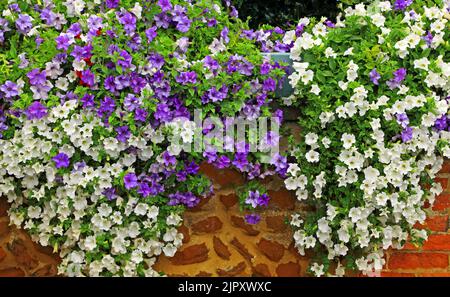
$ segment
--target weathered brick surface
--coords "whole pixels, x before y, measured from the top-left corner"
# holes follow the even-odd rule
[[[243,184],[245,179],[234,171],[219,172],[203,164],[202,171],[212,177],[217,195],[203,201],[195,210],[186,212],[184,225],[179,229],[184,235],[183,246],[172,259],[162,256],[157,261],[155,268],[173,276],[305,276],[311,253],[301,257],[293,246],[292,231],[284,222],[294,212],[309,210],[295,200],[295,195],[284,189],[279,179],[268,179],[264,182],[269,189],[272,199],[268,209],[261,212],[262,220],[257,226],[246,225],[237,203],[237,198],[234,193],[236,186]],[[448,183],[450,176],[450,161],[447,160],[437,179],[444,186],[444,193],[437,197],[433,206],[427,209],[427,218],[423,225],[416,227],[429,229],[431,233],[428,242],[422,247],[417,248],[408,243],[402,251],[392,250],[387,252],[387,263],[381,277],[409,277],[413,276],[436,277],[450,277],[450,226],[449,222],[450,212],[450,189]],[[0,202],[0,276],[51,276],[56,275],[59,260],[50,247],[42,247],[32,241],[26,233],[10,226],[7,216],[8,203],[1,197]]]
[[[399,251],[389,251],[387,259],[387,267],[381,276],[412,276],[435,277],[450,277],[450,266],[449,262],[450,254],[450,226],[449,222],[450,208],[450,188],[448,182],[450,175],[450,161],[446,160],[440,173],[436,179],[443,187],[444,191],[441,195],[437,197],[433,206],[427,209],[427,219],[423,225],[418,225],[419,228],[425,228],[431,231],[427,242],[421,247],[416,247],[411,244],[406,244],[403,250]]]
[[[58,256],[52,253],[52,249],[45,248],[35,244],[25,232],[9,225],[9,221],[7,215],[7,210],[9,206],[5,198],[0,198],[0,277],[36,276],[55,276],[57,273],[57,266],[60,261]]]

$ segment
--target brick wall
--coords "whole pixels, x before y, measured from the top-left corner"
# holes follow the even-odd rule
[[[185,213],[184,224],[180,229],[185,235],[184,245],[173,258],[159,257],[155,267],[172,276],[286,276],[305,276],[308,263],[308,256],[302,257],[294,249],[292,243],[292,233],[284,221],[292,212],[306,211],[290,192],[286,191],[281,180],[274,178],[263,181],[270,190],[271,200],[268,209],[263,212],[261,222],[255,226],[245,224],[234,193],[236,186],[244,183],[243,177],[233,170],[217,171],[205,163],[201,170],[212,179],[217,194],[209,199],[203,200],[199,206]],[[428,217],[424,227],[432,230],[429,240],[420,250],[408,244],[402,251],[388,251],[386,267],[381,276],[450,276],[450,234],[449,225],[450,203],[450,188],[447,183],[450,176],[450,162],[446,161],[438,180],[446,191],[437,198],[435,205],[427,209]],[[26,233],[8,225],[7,210],[8,206],[4,198],[0,198],[0,276],[40,276],[55,275],[57,270],[58,257],[52,254],[52,250],[33,243]]]
[[[389,251],[387,257],[387,266],[383,275],[388,276],[450,276],[450,226],[449,222],[450,208],[450,188],[448,183],[450,176],[450,161],[446,160],[440,174],[436,180],[442,184],[444,191],[436,200],[433,207],[427,207],[427,219],[421,228],[426,228],[432,231],[428,240],[421,248],[417,248],[410,244],[406,245],[402,251]]]

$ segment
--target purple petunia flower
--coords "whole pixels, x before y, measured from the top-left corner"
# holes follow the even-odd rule
[[[411,127],[406,127],[401,133],[401,138],[404,143],[405,143],[411,140],[413,136],[413,131]]]
[[[197,82],[197,73],[193,71],[188,71],[190,72],[181,72],[176,78],[176,82],[180,83],[184,85],[191,83],[194,84]]]
[[[209,102],[215,102],[222,101],[227,98],[228,92],[228,87],[224,85],[219,89],[218,91],[216,87],[213,87],[207,91],[205,93],[202,97],[202,103],[205,104]]]
[[[71,44],[71,40],[72,40],[68,34],[63,33],[56,38],[55,39],[56,43],[56,47],[58,50],[62,50],[67,51],[69,48]]]
[[[124,176],[124,184],[126,189],[129,190],[137,187],[138,185],[138,180],[136,174],[132,173],[129,173]]]
[[[381,76],[377,71],[375,67],[369,74],[370,80],[371,80],[373,84],[378,85],[379,85],[379,84],[378,80],[382,77]]]
[[[115,102],[111,97],[106,97],[100,101],[100,106],[97,112],[98,116],[101,117],[105,116],[108,117],[113,113],[116,107]]]
[[[208,20],[207,25],[209,27],[215,27],[217,24],[217,20],[214,18],[212,18]]]
[[[124,106],[127,111],[133,111],[140,107],[140,100],[132,94],[128,94],[126,98],[124,100]]]
[[[215,165],[217,168],[221,169],[229,167],[231,165],[231,161],[230,158],[224,155],[222,155],[216,160]]]
[[[170,1],[171,0],[159,0],[158,3],[158,4],[162,10],[162,12],[166,12],[172,10],[173,7]]]
[[[118,59],[117,64],[123,68],[123,69],[127,69],[131,67],[132,59],[131,55],[125,50],[121,50],[119,56],[120,58]]]
[[[448,128],[448,118],[445,114],[441,116],[443,117],[438,118],[435,122],[435,128],[439,131],[440,131],[444,130]]]
[[[276,168],[276,172],[282,175],[283,175],[286,173],[287,169],[287,158],[277,153],[272,159],[272,163]]]
[[[400,68],[393,73],[394,77],[394,78],[390,80],[386,83],[391,90],[396,88],[400,86],[401,83],[406,77],[407,72],[405,68]]]
[[[70,164],[70,160],[68,156],[64,153],[60,153],[51,159],[55,162],[55,167],[59,169],[60,168],[67,168]]]
[[[46,8],[41,11],[40,16],[41,20],[42,20],[49,26],[53,26],[54,23],[56,19],[56,15],[50,9]]]
[[[136,18],[132,13],[126,12],[123,15],[119,16],[119,21],[124,27],[124,29],[127,35],[131,35],[135,32],[136,28]]]
[[[67,33],[70,33],[74,35],[72,36],[77,36],[81,34],[82,31],[81,26],[79,23],[73,23],[69,28],[67,31]]]
[[[166,151],[162,154],[162,156],[165,166],[175,165],[176,163],[176,158]]]
[[[157,53],[152,53],[149,57],[149,59],[148,60],[152,67],[153,67],[159,70],[159,68],[160,70],[165,63],[165,60],[163,56]]]
[[[232,163],[235,167],[241,171],[244,171],[246,167],[247,167],[249,163],[247,157],[247,153],[238,152],[237,154],[236,152],[234,159]]]
[[[200,201],[200,199],[192,193],[190,192],[183,193],[177,192],[169,195],[169,199],[168,205],[172,206],[177,205],[184,205],[190,208],[195,207]]]
[[[404,10],[413,3],[413,0],[396,0],[394,4],[394,10]]]
[[[106,198],[107,196],[107,199],[111,201],[117,198],[116,189],[112,187],[110,188],[105,189],[102,193]]]
[[[145,32],[146,38],[147,36],[148,42],[149,42],[153,41],[157,36],[157,28],[156,26],[152,26],[152,27],[146,30]]]
[[[46,73],[47,72],[43,71],[41,73],[39,69],[34,69],[27,73],[27,77],[29,78],[29,82],[32,86],[43,85],[46,83]]]
[[[83,108],[91,108],[95,106],[94,97],[95,96],[90,94],[86,94],[79,100],[82,102],[83,106]]]
[[[82,74],[81,81],[87,85],[87,86],[92,87],[94,86],[95,82],[95,76],[89,69],[85,69],[87,70],[82,71]]]
[[[144,182],[139,184],[138,194],[145,198],[152,196],[154,192],[152,188],[150,187],[148,183],[147,183]]]
[[[200,168],[200,166],[195,162],[193,161],[188,164],[186,164],[185,169],[188,174],[193,175],[197,174],[199,172]]]
[[[400,114],[396,114],[396,118],[398,123],[404,128],[406,128],[407,127],[409,123],[409,119],[407,115],[408,114],[402,113]]]
[[[245,201],[245,204],[250,205],[253,207],[251,208],[256,208],[258,205],[259,191],[249,191],[249,193]]]
[[[428,47],[432,47],[431,46],[434,38],[431,32],[429,31],[427,31],[427,34],[421,38],[426,42],[426,43]]]
[[[25,14],[19,14],[18,18],[16,21],[16,27],[20,33],[24,34],[24,35],[30,32],[32,28],[32,19],[29,15]]]
[[[261,219],[261,217],[259,215],[255,214],[248,214],[250,215],[245,215],[245,220],[248,224],[252,224],[254,225],[259,223]]]
[[[214,59],[210,56],[206,56],[203,61],[204,66],[208,69],[213,71],[219,69],[220,67],[219,63]]]
[[[29,120],[36,119],[40,119],[47,115],[47,108],[38,101],[35,101],[27,108],[26,113],[27,117]]]
[[[145,109],[139,108],[138,107],[135,111],[135,120],[139,122],[145,122],[147,118],[148,114],[148,113]]]
[[[117,8],[119,4],[119,0],[106,0],[105,2],[108,9],[112,9]]]
[[[186,16],[182,16],[178,22],[177,21],[176,29],[183,33],[185,33],[189,31],[192,21]]]
[[[324,23],[327,27],[331,28],[335,28],[336,27],[335,24],[331,21],[330,20],[326,20]]]
[[[267,207],[269,202],[270,198],[267,194],[261,194],[257,199],[258,206],[263,206]]]
[[[220,34],[220,35],[222,39],[225,44],[228,44],[230,40],[228,34],[229,36],[229,31],[228,27],[225,26],[222,30]]]
[[[164,103],[161,103],[157,105],[157,107],[156,111],[154,115],[155,119],[159,120],[163,122],[167,121],[171,119],[170,110],[168,105]]]
[[[271,92],[275,91],[276,87],[276,81],[273,79],[271,78],[269,78],[263,81],[263,91],[267,92]]]
[[[4,94],[6,98],[11,98],[19,95],[18,89],[18,85],[11,81],[6,81],[0,88],[0,89]]]
[[[124,143],[130,138],[131,134],[131,133],[128,126],[120,126],[115,129],[117,133],[116,139],[123,143]]]

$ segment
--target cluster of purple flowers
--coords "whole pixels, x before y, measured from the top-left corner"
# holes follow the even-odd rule
[[[381,79],[381,76],[377,71],[375,67],[370,73],[369,76],[370,76],[370,80],[371,80],[373,84],[378,85],[379,85],[379,79]]]
[[[401,140],[405,143],[411,140],[413,136],[413,131],[411,127],[409,125],[409,119],[407,115],[408,114],[402,113],[396,115],[397,122],[400,124],[403,129],[400,135]]]
[[[55,167],[59,169],[60,168],[67,168],[70,164],[70,159],[67,154],[63,153],[59,153],[54,157],[51,159],[55,162]]]
[[[77,100],[83,109],[88,110],[102,119],[119,142],[127,143],[135,129],[135,125],[141,128],[147,123],[156,129],[161,125],[179,117],[192,118],[186,104],[186,89],[193,96],[200,96],[202,104],[212,104],[228,100],[235,100],[238,94],[245,93],[246,99],[237,115],[251,119],[260,115],[263,106],[269,103],[269,93],[275,90],[278,81],[270,77],[272,70],[282,67],[267,60],[261,65],[253,64],[245,54],[229,54],[225,51],[223,56],[203,56],[203,69],[189,66],[179,73],[170,71],[173,66],[173,59],[188,60],[189,48],[193,41],[187,36],[178,37],[190,30],[193,22],[202,17],[202,23],[216,31],[222,45],[232,46],[230,41],[239,36],[231,22],[219,28],[219,19],[214,17],[215,11],[207,7],[199,17],[189,19],[188,10],[193,4],[188,0],[188,5],[172,4],[170,0],[158,0],[156,4],[160,9],[152,20],[139,22],[135,12],[120,8],[120,0],[105,0],[100,9],[118,9],[111,14],[114,25],[107,29],[107,19],[93,13],[83,23],[75,22],[70,25],[52,4],[42,8],[35,6],[37,18],[21,12],[19,6],[9,8],[16,13],[15,30],[21,34],[28,34],[32,28],[41,24],[54,28],[60,33],[54,37],[58,52],[51,62],[53,66],[43,69],[30,67],[34,60],[28,60],[25,54],[20,55],[20,69],[27,69],[26,83],[33,93],[33,102],[23,110],[9,112],[23,113],[31,120],[44,118],[48,113],[46,103],[51,90],[52,99],[57,98],[61,104],[68,100]],[[122,178],[125,190],[134,191],[142,197],[153,197],[165,191],[165,181],[171,176],[181,183],[199,172],[198,160],[187,163],[185,156],[174,156],[164,151],[146,173],[128,173]],[[205,160],[220,169],[233,167],[247,174],[250,179],[285,171],[285,161],[281,158],[274,163],[275,171],[268,170],[251,154],[247,143],[235,143],[229,139],[227,146],[239,149],[237,153],[218,154],[213,149],[204,153]],[[264,31],[243,30],[240,36],[259,43],[264,51],[288,52],[292,45],[276,40],[271,44],[270,38],[281,38],[285,32],[280,27]],[[163,54],[146,50],[142,56],[140,51],[151,47],[162,35],[162,29],[174,29],[177,40],[173,52]],[[169,196],[169,205],[184,205],[192,208],[200,201],[193,192],[178,192]],[[13,81],[6,81],[0,88],[0,100],[11,101],[21,93],[23,86]],[[52,158],[56,168],[68,168],[71,164],[71,158],[65,153],[59,153]],[[4,34],[12,29],[6,19],[0,18],[0,43],[4,42]],[[109,45],[99,60],[96,39],[107,39]],[[118,196],[120,188],[112,187],[104,191],[104,195],[111,200]],[[0,136],[8,128],[3,112],[0,118]],[[224,1],[233,18],[238,16],[237,10],[228,1]],[[268,195],[258,195],[258,205],[267,205]],[[226,83],[220,74],[233,76],[237,80],[231,84]],[[58,78],[69,85],[60,89],[54,86]],[[268,145],[275,145],[276,135],[268,135],[267,141]],[[105,78],[94,63],[103,63],[100,68],[108,70]],[[37,47],[45,40],[38,35],[35,40]],[[303,25],[296,29],[297,37],[303,33]],[[151,90],[150,98],[143,96],[143,90]],[[73,64],[74,72],[75,76],[68,76]],[[214,105],[215,112],[219,112],[221,107]],[[131,147],[126,151],[132,154],[135,148]],[[76,162],[73,170],[80,170]],[[204,75],[215,78],[204,80]],[[211,131],[211,126],[203,132]],[[124,34],[127,40],[121,41]]]
[[[435,127],[438,131],[449,130],[450,126],[450,118],[446,115],[445,114],[440,117],[440,118],[435,121]]]
[[[202,103],[205,104],[211,102],[215,102],[222,101],[226,99],[228,94],[228,87],[224,84],[222,87],[218,89],[215,87],[210,88],[208,91],[206,91],[202,97]]]
[[[156,25],[161,28],[161,27],[166,29],[170,27],[168,26],[174,25],[177,30],[183,33],[188,32],[191,26],[192,20],[187,16],[186,12],[186,8],[178,4],[174,6],[171,4],[170,0],[159,0],[158,3],[162,11],[161,13],[155,16]]]
[[[169,200],[168,205],[172,206],[179,205],[183,205],[190,208],[195,207],[200,202],[200,198],[196,196],[191,192],[186,192],[184,193],[178,192],[169,195]]]
[[[3,18],[0,17],[0,44],[3,44],[5,40],[5,33],[10,31],[9,24],[7,20]]]
[[[270,197],[266,194],[265,193],[261,194],[258,190],[254,191],[249,191],[246,199],[244,202],[245,204],[250,206],[254,209],[258,208],[259,207],[267,207],[270,200]],[[245,221],[249,224],[258,224],[261,218],[258,214],[247,214],[245,217]]]
[[[263,207],[261,206],[267,207],[270,199],[268,195],[266,194],[260,194],[258,190],[254,191],[249,191],[249,194],[245,201],[246,204],[251,206],[256,209],[258,206]]]
[[[394,9],[397,10],[404,10],[413,3],[413,0],[396,0],[394,4]]]
[[[286,32],[282,28],[276,27],[272,29],[263,30],[263,29],[255,31],[256,30],[243,30],[240,36],[249,40],[253,40],[259,43],[262,51],[265,52],[289,52],[294,45],[293,41],[287,44],[281,40],[284,36]],[[296,37],[300,37],[303,34],[305,27],[302,23],[295,28],[295,33]],[[327,21],[327,27],[334,27],[334,25],[331,21]]]
[[[177,82],[183,85],[191,84],[195,84],[197,81],[197,73],[193,71],[189,71],[187,72],[181,72],[176,78],[176,82]]]
[[[386,83],[391,90],[397,88],[401,85],[402,82],[406,77],[407,72],[405,68],[401,68],[393,72],[394,77],[390,80],[386,82]]]

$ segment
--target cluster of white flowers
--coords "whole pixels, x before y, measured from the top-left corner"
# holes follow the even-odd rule
[[[338,23],[338,28],[322,31],[316,26],[296,40],[290,56],[294,61],[294,72],[289,78],[297,96],[313,97],[308,101],[316,105],[304,113],[311,118],[310,123],[313,128],[306,129],[304,143],[292,149],[292,155],[299,161],[289,164],[285,184],[288,190],[295,190],[299,200],[315,201],[318,211],[314,215],[314,221],[300,219],[299,215],[293,216],[291,223],[295,230],[294,236],[295,244],[300,253],[304,254],[305,249],[316,248],[321,244],[327,258],[338,263],[335,275],[344,275],[344,268],[340,262],[354,259],[352,267],[371,275],[379,273],[384,266],[383,250],[390,248],[401,248],[409,238],[417,243],[427,239],[427,231],[413,229],[414,224],[425,221],[426,214],[423,209],[426,201],[433,203],[434,197],[442,192],[441,184],[431,182],[439,171],[443,163],[443,156],[450,157],[450,133],[444,129],[435,128],[436,122],[449,113],[448,95],[450,90],[449,67],[441,51],[449,32],[447,7],[424,7],[422,14],[419,10],[395,11],[405,16],[399,25],[391,28],[394,12],[390,2],[384,1],[369,9],[361,4],[345,10],[345,20]],[[386,81],[389,76],[375,68],[369,75],[364,60],[369,54],[360,49],[359,41],[347,42],[352,45],[345,49],[330,46],[341,42],[338,33],[326,34],[331,30],[350,28],[356,24],[375,27],[371,32],[378,32],[374,44],[376,51],[374,58],[378,63],[402,61],[408,75],[417,75],[418,83],[399,75],[396,86],[387,88]],[[321,67],[332,67],[328,60],[339,59],[342,74],[334,74],[334,83],[320,78]],[[325,274],[330,266],[319,260],[309,268],[317,276]],[[316,54],[317,62],[302,62],[304,54]],[[423,37],[428,32],[433,36],[428,44]],[[432,183],[431,190],[423,187],[424,183]],[[324,94],[325,86],[332,85],[331,90]],[[318,97],[326,104],[321,105],[315,101]],[[395,129],[400,129],[401,134],[393,135]],[[372,62],[373,67],[387,68]],[[410,58],[412,50],[416,59]],[[366,41],[373,36],[365,36]],[[437,53],[429,56],[430,51]]]
[[[92,136],[94,127],[108,128],[90,111],[74,112],[78,103],[74,100],[51,110],[48,116],[38,120],[23,120],[23,128],[17,131],[11,140],[0,140],[0,195],[5,195],[12,204],[9,213],[11,222],[28,230],[34,239],[44,246],[53,246],[60,254],[63,259],[59,268],[60,272],[72,276],[87,275],[91,276],[106,275],[116,275],[133,276],[141,272],[148,276],[159,275],[151,268],[157,256],[162,253],[172,257],[181,244],[183,236],[175,229],[182,222],[177,209],[164,206],[165,215],[160,213],[160,205],[128,194],[122,197],[118,195],[111,200],[106,199],[104,192],[115,184],[125,172],[134,172],[138,169],[133,166],[137,158],[146,162],[152,155],[152,145],[165,137],[162,131],[154,131],[150,126],[145,130],[150,132],[141,137],[131,136],[127,143],[118,142],[115,138],[97,138]],[[73,171],[62,173],[57,171],[51,156],[55,149],[71,158],[84,153],[92,162],[75,164]],[[94,162],[105,152],[109,162],[104,163]],[[130,147],[137,148],[131,152],[126,150]],[[153,135],[162,135],[159,139]]]

